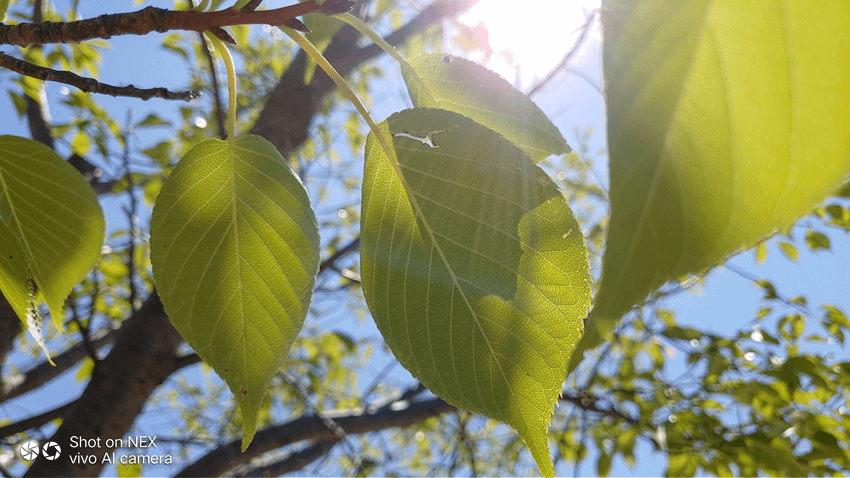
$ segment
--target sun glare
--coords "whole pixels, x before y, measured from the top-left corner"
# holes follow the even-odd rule
[[[472,28],[482,23],[486,28],[493,53],[488,66],[512,81],[517,72],[510,64],[518,65],[523,85],[529,85],[534,77],[542,77],[558,64],[574,43],[578,35],[578,30],[585,22],[586,14],[599,7],[600,0],[481,0],[459,20]]]

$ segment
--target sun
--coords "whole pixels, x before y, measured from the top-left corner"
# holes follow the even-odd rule
[[[599,8],[600,0],[481,0],[459,19],[462,23],[471,27],[473,31],[482,33],[481,24],[486,28],[490,46],[493,51],[489,67],[511,80],[517,71],[510,65],[519,66],[523,86],[528,84],[536,77],[541,77],[557,65],[574,43],[578,35],[577,31],[594,9]]]

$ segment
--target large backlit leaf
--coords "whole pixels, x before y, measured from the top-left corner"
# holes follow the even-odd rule
[[[4,221],[0,221],[0,290],[20,318],[25,319],[29,306],[29,298],[32,291],[27,261],[25,254],[13,232]]]
[[[33,289],[26,256],[15,235],[5,222],[0,219],[0,290],[15,312],[27,326],[32,337],[44,352],[49,362],[53,364],[46,342],[42,333],[42,320],[34,303]]]
[[[37,287],[38,296],[46,302],[56,325],[60,328],[63,319],[64,301],[74,286],[83,279],[99,257],[105,233],[105,220],[96,195],[91,187],[77,170],[48,147],[33,140],[12,136],[0,136],[0,217],[9,226],[25,256],[29,271]]]
[[[495,73],[470,61],[444,54],[427,54],[411,59],[409,63],[418,76],[419,80],[409,71],[401,70],[413,103],[417,107],[440,108],[462,114],[499,133],[523,150],[536,162],[554,154],[563,154],[572,151],[560,132],[543,112],[524,94],[516,90],[505,80]]]
[[[243,448],[249,444],[255,431],[257,414],[268,385],[284,359],[301,328],[309,307],[318,265],[318,226],[304,186],[272,145],[258,136],[244,136],[235,140],[232,148],[225,142],[214,139],[205,141],[188,152],[177,165],[160,192],[151,218],[151,260],[159,294],[172,323],[190,345],[226,381],[238,400],[243,416]]]
[[[396,157],[401,177],[373,134],[367,140],[362,205],[362,281],[367,304],[386,341],[403,366],[439,396],[456,406],[500,420],[516,429],[528,445],[543,474],[553,474],[545,428],[564,380],[567,361],[578,339],[589,304],[588,262],[582,233],[563,195],[545,173],[520,150],[496,133],[463,116],[445,110],[417,109],[397,113],[380,125]]]
[[[611,216],[600,287],[580,350],[598,344],[621,316],[658,286],[687,274],[697,273],[791,224],[833,192],[850,171],[850,3],[840,0],[814,3],[803,1],[618,0],[605,2],[602,9],[605,38],[604,67],[607,89]]]

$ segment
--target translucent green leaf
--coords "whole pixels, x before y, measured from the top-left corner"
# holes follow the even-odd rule
[[[64,301],[74,286],[82,280],[98,259],[105,234],[105,220],[96,194],[78,171],[45,145],[29,139],[12,136],[0,136],[0,215],[18,240],[37,288],[39,297],[45,301],[57,326],[62,327]]]
[[[597,462],[597,475],[601,477],[605,477],[609,474],[611,466],[611,456],[606,453],[601,452]]]
[[[13,232],[4,221],[0,219],[0,290],[18,316],[27,327],[30,334],[43,351],[49,362],[53,364],[50,353],[42,333],[42,319],[35,305],[35,297],[25,254]]]
[[[0,22],[3,22],[5,18],[6,13],[9,6],[10,0],[0,0]]]
[[[344,22],[331,16],[320,14],[304,15],[304,22],[311,31],[305,34],[306,38],[322,53],[329,44],[334,36],[344,24]],[[315,71],[317,65],[315,61],[312,57],[308,56],[305,71],[304,84],[308,84],[311,80]]]
[[[664,282],[702,271],[783,228],[788,227],[835,191],[850,171],[850,38],[847,33],[850,17],[850,3],[842,1],[821,2],[816,9],[808,2],[739,2],[727,0],[695,0],[672,2],[661,0],[610,0],[603,3],[602,16],[606,35],[603,62],[607,96],[611,215],[601,281],[583,340],[578,347],[581,352],[600,343],[620,317]]]
[[[149,114],[146,118],[139,122],[134,126],[137,128],[142,127],[165,126],[171,126],[171,123],[162,119],[158,116],[154,114]]]
[[[142,463],[134,463],[132,464],[119,462],[115,463],[117,475],[120,478],[137,478],[142,476]]]
[[[830,250],[830,241],[828,237],[822,233],[810,230],[807,230],[806,235],[806,243],[808,247],[812,250]]]
[[[786,242],[779,242],[778,245],[781,251],[785,256],[793,261],[797,261],[799,256],[796,248],[793,244]]]
[[[249,444],[255,431],[257,415],[269,383],[283,361],[301,328],[309,307],[318,266],[319,242],[317,222],[304,186],[272,144],[257,136],[242,136],[230,144],[214,139],[204,141],[188,152],[173,171],[160,192],[151,218],[151,260],[159,294],[173,325],[195,350],[227,383],[236,396],[242,412],[244,430],[243,449]]]
[[[755,249],[756,263],[759,264],[763,263],[767,256],[767,248],[765,242],[759,242]]]
[[[91,146],[91,141],[89,137],[86,132],[81,130],[76,133],[71,143],[72,152],[82,157],[86,156]]]
[[[379,126],[397,158],[387,158],[375,135],[368,135],[362,201],[361,236],[362,284],[367,304],[385,340],[402,365],[440,397],[461,408],[501,420],[517,430],[530,449],[544,476],[553,472],[545,430],[565,377],[566,363],[579,336],[589,304],[589,267],[582,233],[563,195],[548,177],[522,151],[491,130],[463,116],[445,110],[415,109],[395,114]]]
[[[26,113],[26,101],[24,97],[12,91],[9,91],[9,95],[11,100],[14,105],[19,118],[20,120],[24,117]]]
[[[250,2],[252,0],[238,0],[234,5],[232,8],[237,11],[241,10],[244,6]]]
[[[7,300],[20,318],[24,320],[27,315],[30,294],[32,293],[26,256],[17,238],[4,220],[0,220],[0,289]]]
[[[499,133],[524,151],[536,162],[550,155],[570,153],[571,149],[559,131],[542,111],[524,94],[516,90],[505,80],[495,73],[470,61],[445,54],[426,54],[408,61],[419,79],[409,71],[401,70],[414,106],[440,108],[462,114]]]

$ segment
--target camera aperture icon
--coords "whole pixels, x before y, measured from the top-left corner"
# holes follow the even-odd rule
[[[34,461],[37,457],[40,450],[40,446],[38,442],[34,440],[28,440],[20,445],[19,449],[19,453],[22,459],[29,461]]]
[[[59,445],[55,442],[50,441],[45,444],[42,449],[42,453],[47,460],[55,460],[59,457],[61,453],[61,449]]]

